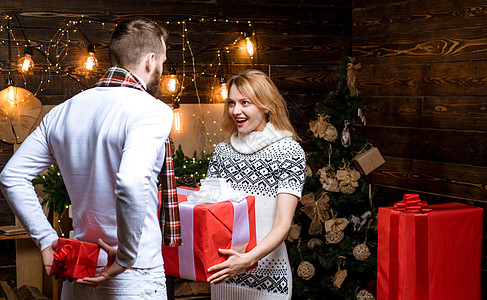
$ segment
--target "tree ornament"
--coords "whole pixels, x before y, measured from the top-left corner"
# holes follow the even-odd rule
[[[369,291],[365,289],[361,289],[356,295],[357,300],[375,300],[375,298],[373,294]]]
[[[290,230],[288,234],[287,240],[290,242],[292,242],[299,239],[300,236],[301,226],[297,224],[292,224]]]
[[[358,245],[353,248],[353,255],[355,258],[356,259],[360,261],[364,261],[368,259],[369,258],[371,254],[369,249],[367,245],[365,240],[364,242]]]
[[[313,172],[311,168],[307,163],[306,165],[306,175],[307,177],[311,177],[313,176]]]
[[[351,136],[350,132],[348,128],[349,123],[348,120],[345,120],[345,125],[343,131],[342,129],[341,141],[342,145],[346,148],[350,146],[351,144]]]
[[[322,192],[318,200],[315,200],[314,194],[310,193],[303,196],[300,201],[304,205],[301,207],[301,211],[305,212],[312,221],[309,228],[309,235],[317,235],[322,233],[323,229],[323,223],[330,218],[328,210],[329,206],[328,202],[330,199],[326,192]]]
[[[340,242],[344,237],[344,230],[349,223],[349,221],[345,218],[336,218],[334,215],[333,218],[325,222],[325,235],[327,243],[331,244],[335,244]]]
[[[307,244],[308,248],[312,249],[313,248],[317,246],[321,246],[323,243],[323,241],[321,239],[317,238],[313,238],[309,240]]]
[[[358,186],[359,186],[358,181],[360,177],[360,173],[354,169],[349,167],[349,164],[347,164],[343,160],[344,166],[339,168],[341,169],[337,172],[337,178],[339,181],[339,186],[340,192],[341,192],[345,194],[353,194]]]
[[[338,135],[338,133],[336,129],[329,121],[329,116],[318,115],[318,120],[317,120],[309,122],[309,126],[315,137],[322,138],[326,140],[326,141],[333,142],[337,139]]]
[[[347,276],[347,270],[343,269],[344,270],[341,269],[342,259],[346,259],[347,258],[343,256],[339,256],[338,259],[338,270],[334,277],[333,282],[333,284],[336,289],[340,289],[344,281]]]
[[[322,184],[322,186],[325,190],[333,192],[339,192],[339,188],[338,181],[336,177],[335,167],[331,164],[331,161],[332,147],[330,143],[329,148],[328,155],[329,161],[327,165],[318,171],[318,173],[320,176],[320,181]]]
[[[361,68],[361,64],[355,64],[355,59],[350,57],[350,61],[347,65],[347,85],[349,90],[352,97],[355,97],[359,95],[359,92],[356,86],[356,74],[358,69]]]
[[[350,217],[350,221],[353,225],[353,227],[354,231],[360,231],[360,230],[365,223],[366,223],[368,219],[372,214],[372,212],[370,211],[368,211],[364,213],[359,217],[353,215]]]
[[[310,263],[306,261],[302,261],[298,267],[297,272],[298,276],[302,277],[304,280],[308,280],[312,278],[315,274],[315,267]]]

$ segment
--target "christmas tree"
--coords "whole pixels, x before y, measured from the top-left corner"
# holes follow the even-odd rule
[[[353,125],[361,120],[356,116],[362,116],[362,97],[355,85],[355,74],[360,65],[355,63],[352,58],[346,57],[339,68],[336,88],[322,101],[317,104],[315,109],[316,117],[310,123],[310,132],[317,150],[307,153],[307,178],[301,199],[295,214],[294,221],[287,241],[293,273],[293,299],[374,299],[376,271],[376,250],[377,246],[376,215],[372,206],[372,199],[375,189],[364,181],[364,175],[358,172],[359,168],[353,163],[353,158],[369,149],[371,144],[352,135]]]

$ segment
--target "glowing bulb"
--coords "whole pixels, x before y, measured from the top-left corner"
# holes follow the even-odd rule
[[[9,86],[8,89],[8,101],[12,109],[15,106],[16,102],[15,95],[15,91],[14,86]]]
[[[179,90],[179,81],[176,74],[176,70],[173,68],[170,69],[169,75],[165,76],[165,79],[163,79],[163,90],[166,91],[166,94],[170,94],[172,95]]]
[[[249,36],[247,36],[246,39],[246,45],[248,54],[252,57],[254,53],[254,50],[252,42]]]
[[[168,89],[169,91],[174,92],[176,91],[176,79],[174,78],[170,78],[168,84]]]
[[[25,51],[24,56],[17,61],[17,70],[23,74],[27,74],[30,73],[33,69],[34,65],[34,61],[32,59],[32,49],[31,47],[27,47]]]
[[[228,97],[228,92],[226,82],[223,82],[221,85],[221,89],[220,93],[223,99],[226,100]]]
[[[88,55],[84,65],[86,70],[90,70],[88,71],[94,70],[97,65],[97,60],[95,56],[95,47],[93,44],[89,44],[91,45],[88,48]]]
[[[176,111],[174,113],[174,126],[175,130],[179,133],[181,132],[181,113]]]

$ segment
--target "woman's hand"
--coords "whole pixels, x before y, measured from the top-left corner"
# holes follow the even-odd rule
[[[224,282],[228,280],[236,275],[243,273],[249,267],[253,264],[246,254],[242,254],[232,249],[219,249],[220,253],[228,256],[227,260],[224,262],[213,266],[208,269],[208,272],[217,272],[208,278],[208,282],[211,284],[218,284]]]

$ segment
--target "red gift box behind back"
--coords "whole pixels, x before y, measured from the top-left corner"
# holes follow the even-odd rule
[[[99,246],[96,244],[81,241],[74,239],[69,239],[59,238],[57,244],[52,267],[51,270],[51,275],[59,276],[59,277],[71,279],[81,279],[87,277],[91,278],[94,277],[99,254]]]
[[[256,246],[255,215],[255,196],[249,196],[238,204],[226,201],[216,203],[190,204],[187,200],[187,195],[181,194],[181,186],[178,190],[178,198],[180,213],[183,246],[175,247],[162,246],[166,274],[174,276],[203,282],[207,282],[207,278],[213,273],[206,272],[209,267],[223,262],[228,258],[219,253],[218,249],[233,249],[239,252],[247,252]],[[247,231],[248,237],[236,244],[235,231],[243,231]],[[257,264],[248,269],[256,268]],[[192,192],[196,189],[188,189]],[[240,226],[237,230],[234,226]],[[244,244],[242,249],[242,241]]]
[[[377,300],[405,299],[452,300],[464,299],[475,300],[480,299],[480,285],[482,229],[482,208],[458,203],[439,204],[426,206],[423,202],[416,202],[408,208],[405,200],[392,207],[379,207]],[[417,194],[408,194],[404,197],[419,197]]]

